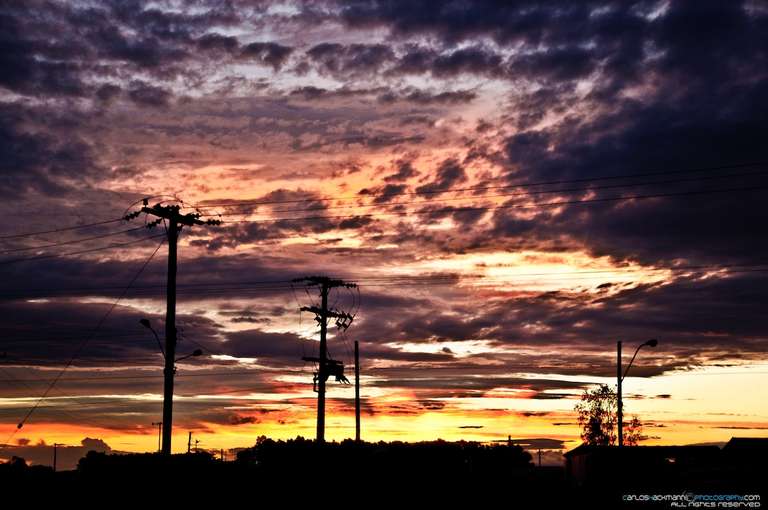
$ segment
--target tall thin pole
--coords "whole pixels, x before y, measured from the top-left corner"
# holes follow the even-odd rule
[[[175,366],[176,334],[175,320],[176,312],[176,290],[178,224],[175,216],[171,215],[168,222],[168,243],[169,247],[168,256],[167,291],[167,304],[165,324],[165,354],[164,383],[162,450],[163,455],[170,455],[171,451],[174,378]]]
[[[162,426],[163,422],[153,422],[152,425],[156,425],[158,428],[158,447],[157,451],[161,453],[161,446],[162,430]]]
[[[355,440],[360,443],[361,437],[360,404],[360,384],[359,349],[359,344],[357,340],[354,343],[355,378],[355,408],[356,430]]]
[[[54,443],[53,446],[53,472],[55,473],[57,470],[57,451],[58,443]]]
[[[188,435],[188,444],[187,453],[190,453],[191,449],[192,432],[190,431]]]
[[[622,342],[618,340],[617,345],[617,401],[618,443],[619,448],[623,446],[623,413],[622,390]]]
[[[316,440],[318,444],[324,443],[326,382],[331,369],[339,381],[342,376],[343,367],[340,362],[328,359],[327,338],[327,327],[329,318],[335,318],[337,327],[346,329],[355,317],[347,313],[336,310],[328,310],[328,296],[331,288],[342,287],[350,289],[357,288],[356,284],[329,278],[325,276],[311,276],[292,280],[296,282],[307,282],[307,285],[320,286],[321,306],[309,306],[301,307],[300,310],[314,313],[317,321],[320,325],[320,344],[318,357],[302,357],[303,360],[318,363],[319,367],[312,381],[318,383],[312,387],[318,394],[317,423]]]
[[[326,282],[323,282],[321,286],[321,305],[320,328],[319,366],[318,397],[317,424],[317,430],[316,435],[318,443],[324,443],[325,413],[326,372],[327,356],[327,320],[328,294],[329,288]]]
[[[210,225],[218,225],[222,223],[218,220],[200,220],[200,213],[194,213],[180,214],[180,205],[170,205],[164,206],[159,204],[149,207],[148,199],[144,199],[142,209],[126,215],[124,220],[131,220],[142,213],[158,217],[146,226],[154,227],[164,220],[168,221],[167,232],[169,248],[168,255],[167,296],[167,306],[165,324],[165,341],[164,388],[161,453],[165,455],[171,455],[173,391],[175,370],[176,332],[175,322],[176,314],[177,241],[181,226]]]

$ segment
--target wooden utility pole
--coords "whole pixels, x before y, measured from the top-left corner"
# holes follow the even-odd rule
[[[359,357],[359,344],[357,340],[354,343],[355,373],[355,408],[356,430],[355,440],[359,443],[361,439],[360,402],[360,380]]]
[[[205,225],[217,225],[222,223],[218,220],[200,220],[200,213],[191,213],[181,214],[179,205],[169,205],[165,206],[157,204],[149,208],[148,199],[144,199],[142,210],[127,215],[124,219],[129,220],[143,213],[157,217],[149,226],[156,225],[166,219],[168,243],[167,300],[165,327],[165,352],[163,406],[162,433],[162,443],[161,450],[164,455],[171,455],[173,399],[174,379],[175,372],[177,333],[175,324],[176,312],[177,243],[179,234],[184,226]]]
[[[58,443],[54,443],[53,446],[53,472],[55,473],[57,470],[57,448],[59,445]]]
[[[617,430],[618,438],[618,447],[623,447],[623,413],[622,390],[622,342],[618,340],[617,345],[617,412],[618,432]]]
[[[171,213],[168,223],[168,244],[167,295],[167,300],[165,326],[165,350],[164,381],[162,453],[169,456],[171,452],[172,421],[175,366],[175,356],[177,340],[175,323],[176,309],[177,246],[179,230],[177,217]]]
[[[158,427],[158,452],[162,451],[161,450],[162,427],[163,422],[161,421],[159,422],[152,422],[152,425]]]
[[[316,442],[324,443],[325,419],[325,401],[326,383],[328,376],[332,374],[329,369],[329,360],[327,354],[327,325],[329,317],[337,319],[336,324],[341,328],[346,329],[354,318],[346,313],[328,309],[328,295],[330,290],[337,287],[356,288],[356,284],[323,276],[314,276],[295,279],[294,282],[304,282],[310,286],[318,286],[320,290],[321,308],[314,306],[300,308],[300,310],[314,313],[320,326],[320,335],[319,358],[305,357],[304,361],[315,361],[319,367],[316,375],[318,396]]]
[[[327,360],[327,328],[328,298],[329,286],[324,283],[321,286],[321,316],[320,327],[319,366],[318,398],[317,413],[317,426],[316,435],[318,444],[324,442],[325,414],[325,403],[326,381],[325,377]]]
[[[188,435],[188,443],[187,452],[188,454],[192,451],[191,450],[192,432],[190,431]]]

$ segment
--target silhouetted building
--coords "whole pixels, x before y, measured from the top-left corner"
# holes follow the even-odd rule
[[[618,491],[635,488],[678,489],[682,487],[689,489],[761,491],[766,489],[765,464],[768,454],[768,438],[733,438],[721,449],[716,446],[629,446],[621,448],[606,446],[582,445],[566,453],[566,475],[571,485],[593,491],[608,487]]]
[[[628,446],[621,448],[613,446],[596,446],[583,444],[565,454],[567,476],[575,485],[587,487],[612,483],[622,486],[645,486],[694,478],[702,475],[702,471],[720,464],[721,452],[717,446]]]
[[[729,461],[733,461],[744,460],[754,464],[757,461],[764,463],[766,458],[768,458],[768,438],[732,438],[723,448],[724,457]]]

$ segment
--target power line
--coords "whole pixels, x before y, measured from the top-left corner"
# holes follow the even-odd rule
[[[587,188],[576,188],[557,190],[536,190],[520,193],[489,195],[478,195],[412,202],[392,202],[380,204],[369,204],[281,210],[271,212],[300,212],[304,211],[353,208],[387,207],[399,205],[414,205],[446,202],[450,201],[515,196],[526,196],[539,194],[562,193],[637,186],[674,183],[744,176],[763,175],[765,171],[747,173],[684,179],[621,184]],[[606,176],[606,177],[552,181],[492,187],[451,189],[441,190],[440,194],[455,191],[468,191],[482,189],[492,189],[522,187],[551,184],[560,184],[600,180],[626,178],[631,176]],[[55,229],[1,236],[0,239],[10,239],[79,229],[121,221],[126,218],[120,218],[98,222]],[[597,199],[535,204],[519,207],[524,208],[581,203],[652,198],[658,195],[644,195],[642,196],[616,197]],[[371,215],[345,215],[343,216],[313,216],[294,218],[272,218],[261,220],[228,221],[228,223],[251,222],[271,222],[284,220],[350,218],[366,217]],[[668,194],[659,194],[658,196],[679,196],[688,194],[713,193],[735,191],[747,191],[751,188],[738,188],[722,190],[705,190]],[[0,254],[62,245],[101,238],[102,236],[95,237],[40,246],[7,250]],[[760,163],[735,165],[694,170],[684,170],[679,172],[709,171],[720,169],[753,166]],[[308,202],[321,199],[302,199],[261,202],[253,205]],[[490,210],[509,207],[497,205],[496,207],[446,208],[447,212],[466,210]],[[394,213],[387,213],[384,215],[398,215],[419,214],[440,212],[440,210]],[[649,174],[635,174],[634,176],[679,174],[675,171]],[[322,200],[335,200],[360,199],[360,196],[335,198],[329,197]],[[227,216],[247,214],[248,213],[226,213],[212,216]],[[128,230],[104,235],[104,237],[132,231]],[[197,206],[197,209],[210,208],[214,205]],[[428,192],[401,193],[404,194],[425,194]],[[754,189],[763,189],[761,186]]]
[[[360,204],[336,206],[326,206],[310,207],[299,209],[278,209],[270,211],[270,214],[293,212],[301,212],[317,210],[346,209],[374,208],[379,207],[392,207],[402,205],[415,205],[495,198],[521,196],[532,196],[544,194],[587,192],[598,190],[613,189],[664,184],[673,184],[689,182],[700,182],[705,180],[728,179],[735,177],[744,177],[766,175],[767,171],[757,171],[744,173],[677,179],[661,180],[635,183],[617,184],[598,186],[548,190],[530,190],[518,192],[483,195],[476,194],[458,197],[431,199],[416,201],[397,201],[368,204]],[[250,213],[222,213],[210,216],[236,216]]]
[[[66,364],[51,382],[43,394],[26,414],[22,419],[9,437],[5,442],[7,444],[16,432],[22,428],[25,423],[48,395],[53,388],[66,371],[71,365],[90,340],[88,336],[77,348]],[[163,239],[151,254],[145,261],[125,288],[123,292],[111,305],[106,312],[101,318],[91,333],[91,338],[95,335],[124,296],[130,287],[139,277],[158,251],[165,241]]]
[[[26,380],[15,378],[1,367],[0,368],[0,372],[6,374],[5,382],[10,383],[8,384],[21,383],[28,391],[33,391],[33,390],[28,383],[31,382],[49,382],[40,379]],[[60,411],[64,414],[72,418],[93,426],[99,427],[100,426],[89,420],[82,419],[82,417],[77,417],[71,413],[67,410],[61,409]],[[7,408],[0,408],[0,410],[7,410]]]
[[[721,189],[695,190],[689,191],[613,197],[606,197],[590,199],[558,201],[523,205],[519,204],[507,204],[495,206],[475,206],[447,207],[440,209],[426,209],[411,211],[396,211],[380,213],[371,213],[352,215],[331,215],[305,216],[293,218],[273,218],[257,220],[231,220],[223,222],[228,224],[249,223],[267,223],[335,219],[353,219],[387,217],[393,216],[397,217],[426,214],[431,215],[475,211],[485,211],[511,209],[530,209],[568,205],[613,202],[658,198],[692,196],[708,194],[755,191],[767,189],[768,186],[754,186],[748,187]],[[116,248],[159,237],[158,235],[124,243],[117,243],[107,246],[58,254],[51,254],[0,261],[0,265],[9,264],[27,261],[70,256]]]
[[[330,215],[308,216],[289,218],[272,218],[260,220],[229,220],[221,222],[226,224],[247,223],[269,223],[314,220],[351,219],[371,218],[395,216],[399,217],[412,215],[450,213],[460,212],[514,209],[532,209],[570,205],[616,202],[657,198],[664,198],[693,196],[709,194],[744,192],[763,190],[768,189],[768,186],[751,186],[736,188],[697,190],[639,195],[607,197],[588,199],[570,200],[538,203],[534,204],[507,204],[495,206],[473,206],[447,207],[440,209],[435,209],[404,211],[397,211],[381,213],[370,213],[355,215]]]
[[[65,241],[43,245],[16,248],[0,251],[0,255],[25,251],[41,249],[66,245],[74,244],[116,236],[145,229],[146,227],[143,226],[114,232],[78,239]]]
[[[123,218],[115,218],[117,219],[106,220],[85,224],[71,226],[39,231],[22,233],[0,236],[0,239],[12,239],[47,234],[69,231],[87,228],[90,227],[104,225],[123,221]]]
[[[458,282],[463,279],[477,279],[504,282],[511,278],[523,277],[574,276],[600,274],[624,274],[671,272],[733,270],[730,272],[744,272],[737,268],[757,268],[768,265],[768,261],[762,262],[693,265],[647,268],[622,268],[541,272],[501,273],[490,275],[479,273],[445,273],[394,275],[376,276],[344,273],[344,277],[365,283],[374,284],[391,282],[401,284],[439,281]],[[273,291],[278,290],[291,290],[291,280],[247,280],[245,281],[234,281],[183,283],[177,284],[179,292],[221,292],[233,290]],[[105,291],[122,288],[118,286],[101,286],[97,287],[74,287],[15,289],[10,289],[0,292],[0,295],[13,295],[23,293],[64,293],[77,291],[88,292]],[[132,286],[129,292],[133,294],[145,291],[161,291],[166,287],[162,284]]]
[[[448,188],[441,190],[427,190],[406,192],[402,194],[417,195],[423,195],[456,192],[523,187],[531,187],[548,185],[580,183],[597,181],[632,178],[660,176],[676,174],[704,172],[751,167],[768,163],[767,159],[752,162],[674,170],[643,172],[619,175],[614,175],[585,178],[555,180],[513,184],[498,186],[486,186],[455,188]],[[235,201],[215,203],[204,203],[195,208],[200,209],[208,209],[216,207],[232,207],[242,205],[270,205],[322,201],[334,201],[359,199],[365,197],[358,194],[353,196],[332,197],[331,196],[301,199],[283,200],[271,200],[267,201],[257,200]],[[495,180],[505,179],[508,177],[500,177]]]
[[[37,256],[12,259],[0,260],[0,265],[11,264],[28,261],[64,257],[102,251],[121,247],[139,243],[160,237],[165,237],[164,233],[159,235],[149,236],[136,240],[120,243],[114,243],[110,245],[94,248],[70,252],[54,254],[50,254]]]
[[[473,191],[496,189],[519,188],[561,184],[568,184],[631,178],[661,176],[677,174],[704,172],[753,167],[768,163],[768,160],[757,160],[759,161],[713,166],[674,170],[645,172],[574,179],[565,179],[513,184],[497,186],[482,186],[458,188],[448,188],[441,190],[428,190],[405,192],[401,194],[424,195],[443,193]],[[198,209],[208,209],[216,207],[231,207],[241,205],[268,205],[323,201],[353,200],[366,197],[360,194],[352,196],[322,197],[288,200],[275,200],[263,201],[258,199],[242,201],[234,201],[215,203],[204,203],[194,207]],[[11,239],[63,232],[120,222],[124,220],[123,217],[89,223],[36,231],[4,235],[0,236],[0,240]],[[499,177],[494,180],[502,180],[508,177]]]
[[[159,379],[163,378],[163,374],[153,374],[139,375],[133,374],[131,375],[115,375],[93,376],[65,378],[60,378],[58,382],[80,382],[94,380],[122,380],[145,379]],[[188,378],[205,377],[227,377],[247,375],[253,375],[259,372],[256,370],[241,370],[237,371],[217,371],[200,373],[196,372],[182,373],[176,374],[176,377]],[[38,379],[19,379],[15,379],[20,382],[31,383],[50,383],[52,380]],[[124,370],[134,370],[131,368],[125,368]]]

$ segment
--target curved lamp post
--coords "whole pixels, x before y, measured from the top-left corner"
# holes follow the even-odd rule
[[[152,332],[158,344],[159,349],[164,358],[165,355],[162,344],[157,333],[153,328],[149,320],[145,318],[139,320],[140,324]]]
[[[201,349],[197,349],[188,355],[177,358],[173,358],[172,363],[166,358],[166,354],[163,349],[162,343],[157,333],[153,328],[149,320],[145,318],[141,318],[139,323],[152,332],[157,342],[164,359],[166,359],[164,372],[164,387],[170,387],[170,391],[164,393],[163,408],[163,421],[157,422],[157,426],[162,427],[162,432],[167,432],[167,437],[170,438],[172,429],[171,413],[173,397],[173,381],[176,370],[175,363],[188,358],[200,356],[204,353]],[[170,439],[167,442],[162,440],[161,452],[167,443],[168,453],[170,450]],[[175,346],[172,350],[169,346],[169,354],[175,351]],[[165,433],[162,438],[165,439]]]
[[[622,341],[617,341],[617,408],[618,430],[618,446],[623,447],[623,412],[622,389],[622,383],[639,351],[644,346],[655,347],[659,344],[657,339],[651,339],[638,346],[633,356],[622,374]]]

